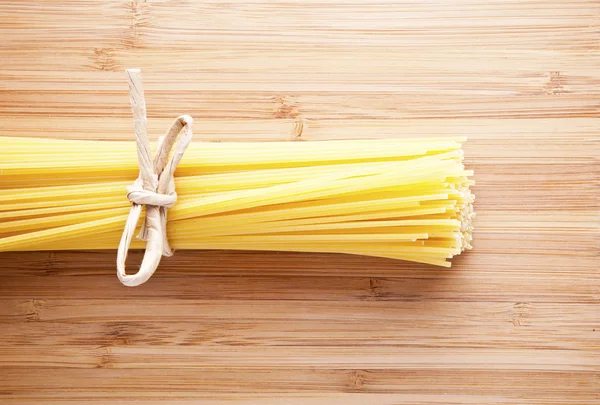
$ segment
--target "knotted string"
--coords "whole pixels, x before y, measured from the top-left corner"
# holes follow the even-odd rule
[[[127,188],[127,197],[132,205],[123,233],[118,250],[117,259],[117,274],[120,281],[127,286],[137,286],[147,281],[155,271],[162,256],[171,256],[173,253],[168,243],[166,228],[167,222],[167,209],[173,206],[177,199],[174,180],[174,172],[192,138],[192,118],[184,114],[175,120],[165,137],[160,140],[154,160],[152,160],[150,144],[147,135],[147,125],[145,99],[139,69],[128,69],[127,74],[130,93],[130,101],[134,118],[134,126],[137,148],[138,162],[140,170],[139,176],[132,185]],[[146,216],[138,238],[147,242],[145,254],[138,272],[128,276],[125,271],[125,263],[128,250],[144,204],[146,208]],[[169,154],[180,132],[182,133],[170,160]]]

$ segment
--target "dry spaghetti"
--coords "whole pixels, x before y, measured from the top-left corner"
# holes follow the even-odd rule
[[[162,192],[157,182],[150,193],[173,195],[176,188],[178,201],[168,212],[168,227],[165,221],[169,243],[176,249],[229,249],[343,253],[386,257],[450,267],[449,259],[471,247],[471,239],[474,197],[470,191],[472,172],[463,166],[462,138],[439,138],[272,143],[258,142],[192,142],[178,167],[174,188],[169,190],[168,172]],[[130,214],[131,203],[124,197],[124,190],[138,174],[140,164],[136,157],[136,144],[131,142],[85,141],[0,137],[3,156],[0,167],[0,251],[17,250],[116,249],[123,227]],[[120,279],[127,285],[142,284],[147,278],[124,278],[124,268]],[[143,201],[147,216],[151,210],[167,210]],[[170,253],[165,239],[165,246],[161,245],[159,254]],[[174,134],[192,122],[183,120]],[[144,248],[140,241],[133,241],[132,248]],[[167,156],[163,156],[169,171]]]

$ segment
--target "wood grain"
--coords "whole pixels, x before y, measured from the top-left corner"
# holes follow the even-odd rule
[[[474,250],[456,259],[451,270],[376,258],[323,254],[185,251],[164,259],[157,275],[147,285],[131,290],[120,285],[114,274],[115,252],[46,252],[0,254],[0,402],[4,404],[121,403],[314,405],[413,404],[588,404],[599,403],[600,248],[600,101],[600,4],[595,0],[391,1],[173,1],[20,1],[0,1],[0,135],[86,139],[133,139],[124,68],[143,68],[150,132],[156,139],[179,113],[194,115],[197,139],[282,141],[467,135],[466,164],[476,172],[477,216]],[[299,116],[307,122],[300,138],[294,137],[294,122]]]

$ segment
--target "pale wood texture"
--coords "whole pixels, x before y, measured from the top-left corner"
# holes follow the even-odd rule
[[[467,164],[476,171],[477,217],[474,250],[456,259],[451,270],[388,260],[338,255],[235,252],[179,252],[164,260],[152,281],[137,289],[124,288],[115,278],[115,252],[66,253],[7,253],[0,255],[0,403],[26,404],[56,403],[286,404],[598,404],[600,349],[599,240],[600,6],[597,0],[388,1],[132,1],[1,1],[0,5],[0,134],[68,138],[133,139],[124,68],[143,68],[151,135],[161,135],[176,116],[185,112],[195,118],[196,139],[294,140],[294,119],[307,119],[300,140],[465,135]]]

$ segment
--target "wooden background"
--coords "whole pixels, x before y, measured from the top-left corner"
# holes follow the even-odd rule
[[[466,158],[477,182],[475,250],[456,259],[451,270],[388,260],[337,255],[234,252],[177,252],[144,287],[123,288],[115,277],[115,252],[0,254],[0,404],[112,403],[237,405],[242,404],[581,404],[599,403],[600,329],[599,255],[600,3],[596,0],[333,1],[22,1],[0,1],[0,135],[96,139],[134,139],[124,68],[143,68],[151,134],[158,137],[178,114],[187,113],[196,118],[196,139],[293,140],[294,119],[307,119],[301,139],[467,135]]]

